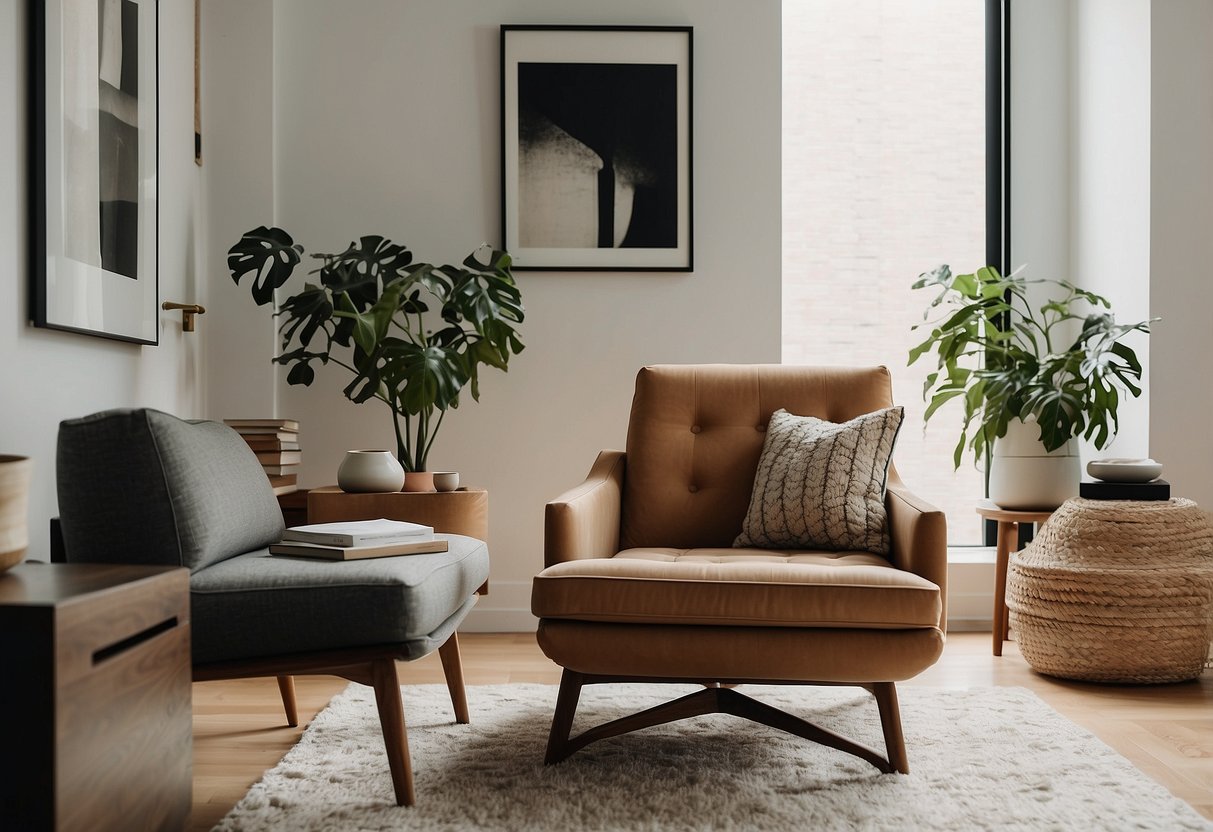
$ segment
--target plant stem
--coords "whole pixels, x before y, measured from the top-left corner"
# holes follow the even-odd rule
[[[446,411],[440,409],[437,421],[429,431],[429,438],[422,452],[422,456],[428,460],[428,455],[433,443],[440,428]]]
[[[407,415],[401,414],[400,411],[393,407],[393,425],[395,433],[397,445],[397,458],[406,469],[411,468],[412,461],[400,428],[400,420],[403,415],[407,423]]]
[[[419,414],[419,419],[416,436],[417,436],[417,443],[416,470],[424,471],[426,467],[425,444],[426,429],[428,424],[428,410],[424,410]]]

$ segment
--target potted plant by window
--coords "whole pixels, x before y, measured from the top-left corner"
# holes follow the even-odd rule
[[[391,412],[398,461],[406,472],[426,472],[429,454],[447,411],[458,406],[465,387],[479,401],[479,372],[482,365],[506,371],[510,358],[525,348],[516,329],[525,314],[508,253],[483,246],[457,266],[414,263],[410,250],[381,236],[364,236],[341,252],[311,254],[319,263],[316,283],[308,282],[279,305],[281,352],[273,361],[289,367],[288,384],[309,386],[315,378],[314,362],[340,365],[353,377],[342,391],[351,402],[381,401]],[[281,228],[259,227],[248,232],[229,251],[228,266],[235,283],[251,275],[251,295],[258,305],[272,304],[275,290],[284,285],[301,262],[304,250]]]
[[[1077,493],[1080,471],[1075,438],[1090,439],[1098,450],[1105,447],[1118,430],[1117,411],[1123,395],[1138,396],[1143,369],[1134,351],[1121,340],[1132,332],[1148,333],[1154,319],[1130,324],[1117,324],[1107,299],[1065,281],[1025,280],[1022,268],[1004,277],[992,266],[955,276],[946,264],[919,276],[913,287],[937,292],[916,329],[929,329],[929,336],[909,353],[909,365],[928,353],[937,357],[936,369],[928,375],[923,392],[929,403],[923,420],[929,420],[942,405],[957,398],[963,406],[963,421],[953,460],[957,469],[967,447],[979,463],[988,460],[990,500],[1009,509],[1052,509]],[[1056,295],[1037,306],[1030,298],[1029,284],[1049,285]]]

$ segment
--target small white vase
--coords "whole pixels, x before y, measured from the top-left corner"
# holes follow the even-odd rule
[[[1055,510],[1069,498],[1078,496],[1081,471],[1077,442],[1072,439],[1060,448],[1046,453],[1036,418],[1031,416],[1025,421],[1011,420],[1005,436],[995,441],[990,462],[989,497],[1000,508],[1011,510]]]
[[[352,450],[347,452],[337,472],[338,485],[344,492],[399,492],[404,482],[404,470],[394,454],[385,450]]]

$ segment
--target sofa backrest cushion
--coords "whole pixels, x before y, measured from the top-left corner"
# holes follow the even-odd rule
[[[892,405],[891,377],[885,367],[850,368],[777,365],[663,365],[643,368],[637,378],[626,447],[627,461],[620,548],[659,546],[685,548],[730,547],[742,529],[771,413],[781,408],[795,414],[842,422]]]
[[[68,561],[186,566],[193,572],[220,561],[265,546],[280,539],[284,526],[281,510],[267,478],[254,453],[234,430],[218,422],[186,421],[153,409],[110,410],[59,424],[57,474],[60,519]]]

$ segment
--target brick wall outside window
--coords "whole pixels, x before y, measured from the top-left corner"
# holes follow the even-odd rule
[[[984,263],[984,5],[974,0],[783,0],[783,362],[792,364],[887,365],[893,373],[895,399],[908,413],[893,460],[902,477],[915,491],[947,512],[951,544],[981,544],[980,522],[973,509],[982,493],[982,475],[967,456],[954,474],[951,459],[960,424],[959,404],[951,403],[936,414],[924,435],[922,385],[933,365],[928,358],[906,368],[908,350],[922,338],[909,328],[920,320],[931,294],[909,290],[917,275],[943,262],[968,273]]]

